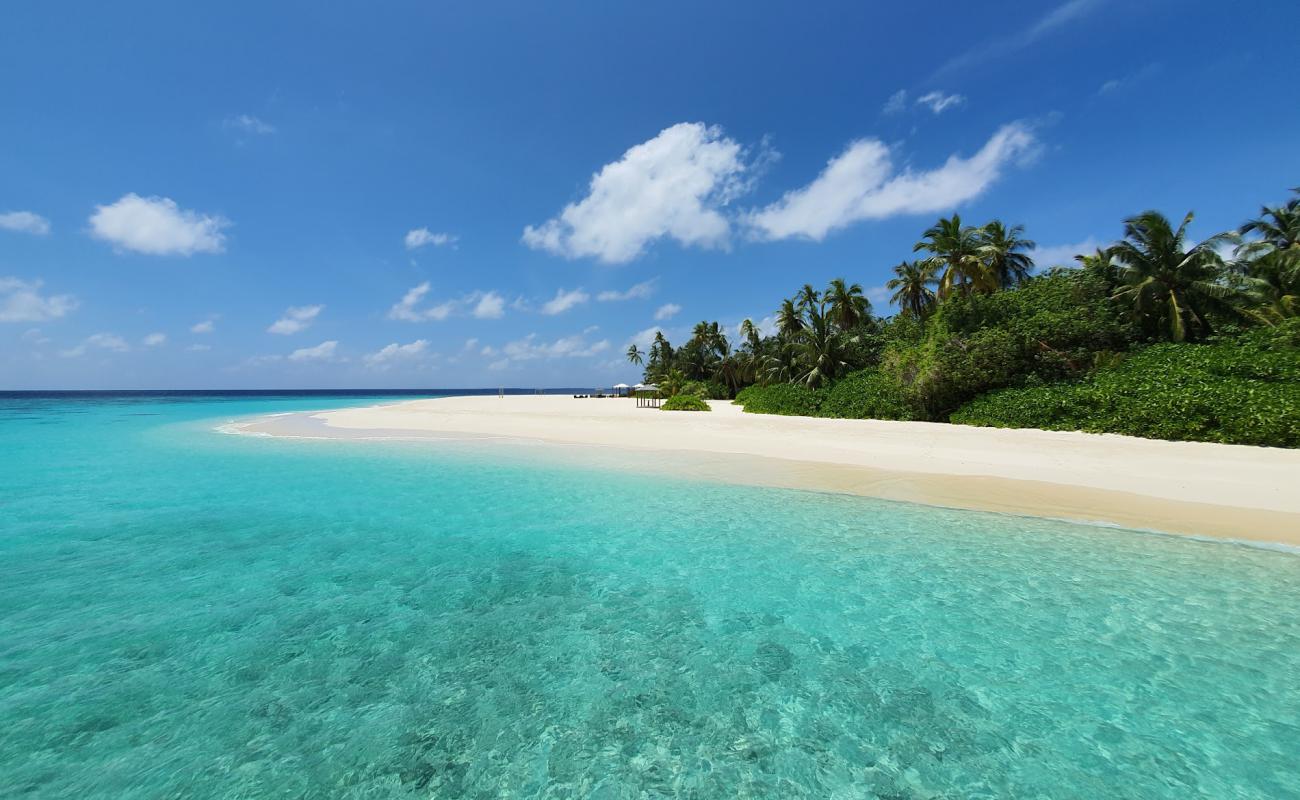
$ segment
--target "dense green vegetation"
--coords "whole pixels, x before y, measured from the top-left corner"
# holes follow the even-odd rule
[[[913,250],[923,257],[897,265],[887,288],[900,312],[889,319],[875,316],[861,286],[836,279],[822,292],[807,284],[780,305],[767,336],[747,319],[739,328],[739,345],[734,347],[718,323],[699,322],[688,341],[676,350],[660,332],[646,355],[633,346],[627,355],[669,394],[735,398],[748,412],[832,417],[948,421],[968,424],[1115,432],[1150,437],[1300,447],[1300,193],[1283,206],[1264,209],[1240,228],[1188,244],[1189,213],[1177,227],[1156,211],[1144,212],[1125,220],[1123,239],[1107,249],[1077,256],[1075,268],[1055,267],[1036,274],[1023,228],[994,221],[979,227],[964,225],[957,214],[928,228]]]
[[[712,411],[707,402],[697,396],[689,394],[676,394],[666,399],[661,406],[661,410],[672,411]]]

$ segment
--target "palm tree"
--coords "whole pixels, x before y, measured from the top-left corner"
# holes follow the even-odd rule
[[[1245,297],[1250,306],[1245,311],[1246,315],[1264,324],[1273,325],[1284,319],[1300,316],[1300,247],[1263,253],[1244,263],[1245,277],[1241,279]]]
[[[946,298],[955,288],[965,294],[973,290],[992,291],[997,288],[997,279],[989,273],[982,259],[980,229],[970,226],[963,226],[959,215],[955,214],[949,219],[941,218],[936,224],[924,232],[923,239],[914,246],[913,252],[928,252],[942,273],[938,280],[938,298]]]
[[[801,369],[798,379],[811,388],[817,388],[839,377],[847,367],[843,351],[844,340],[823,307],[819,305],[810,308],[807,326],[796,347]]]
[[[829,303],[830,320],[842,331],[854,330],[867,322],[871,314],[871,306],[860,284],[846,285],[845,279],[837,278],[831,281],[824,294]]]
[[[1000,220],[992,220],[981,229],[981,249],[984,262],[998,282],[1000,288],[1007,288],[1027,278],[1034,265],[1031,257],[1020,251],[1035,249],[1035,243],[1023,237],[1024,225],[1015,225],[1008,229]]]
[[[895,305],[905,314],[909,314],[918,319],[925,319],[937,301],[935,293],[929,286],[935,282],[935,264],[928,260],[901,262],[892,269],[897,276],[887,282],[886,288],[892,291],[891,303]]]
[[[786,298],[777,313],[776,321],[778,335],[789,338],[797,335],[806,327],[802,314],[795,304],[795,300]]]
[[[1261,207],[1260,217],[1253,219],[1242,225],[1240,229],[1241,234],[1257,233],[1262,239],[1256,243],[1257,249],[1279,250],[1300,249],[1300,187],[1292,190],[1298,196],[1293,198],[1284,206],[1272,208]]]
[[[628,348],[625,355],[630,363],[640,366],[644,363],[644,353],[638,349],[637,345],[633,342]]]
[[[752,354],[757,352],[761,346],[761,336],[758,328],[751,319],[747,318],[742,321],[739,329],[741,336],[745,339],[745,343],[744,347]]]
[[[1216,307],[1224,308],[1233,290],[1222,281],[1224,266],[1216,247],[1236,237],[1230,233],[1220,233],[1185,250],[1185,232],[1194,215],[1189,212],[1178,229],[1173,229],[1168,219],[1156,211],[1147,211],[1125,220],[1125,239],[1103,252],[1118,268],[1118,285],[1111,297],[1130,305],[1137,318],[1154,332],[1158,332],[1176,342],[1199,337],[1212,331],[1205,312]]]
[[[821,294],[814,289],[811,284],[805,284],[796,294],[795,298],[797,307],[801,310],[806,310],[822,301]]]

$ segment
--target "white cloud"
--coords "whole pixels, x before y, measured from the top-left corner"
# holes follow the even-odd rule
[[[1121,77],[1104,82],[1099,88],[1097,93],[1102,96],[1109,95],[1121,90],[1126,90],[1135,85],[1143,82],[1157,74],[1162,70],[1162,63],[1155,62],[1146,65],[1137,71]]]
[[[782,199],[749,215],[755,237],[768,240],[802,237],[820,241],[833,231],[864,220],[881,219],[902,214],[932,213],[949,209],[982,193],[997,179],[1008,164],[1033,154],[1037,142],[1029,128],[1019,122],[1001,127],[980,150],[968,159],[953,154],[942,166],[929,171],[894,171],[889,148],[879,140],[856,140],[843,153],[831,159],[820,175],[809,185],[787,193]]]
[[[362,361],[369,367],[379,369],[385,369],[400,361],[415,359],[425,355],[429,342],[422,338],[406,344],[392,343],[373,353],[365,355]]]
[[[435,233],[425,227],[409,230],[404,239],[406,249],[412,250],[429,245],[437,247],[455,244],[458,240],[457,236],[442,232]]]
[[[214,332],[215,328],[214,320],[208,319],[195,324],[190,328],[190,332],[196,334],[209,334]]]
[[[671,319],[681,311],[681,306],[674,303],[668,303],[659,307],[654,314],[654,319],[659,321]]]
[[[505,299],[494,291],[475,293],[470,301],[475,303],[472,313],[475,318],[484,319],[496,319],[504,316]]]
[[[37,280],[26,281],[15,277],[0,277],[0,322],[41,322],[60,318],[73,311],[80,305],[78,301],[73,295],[44,295],[39,292],[44,282]]]
[[[211,346],[207,344],[196,343],[189,345],[186,349],[187,351],[196,352],[205,352],[211,350]]]
[[[41,236],[47,235],[51,229],[49,220],[39,215],[29,211],[15,211],[13,212],[0,213],[0,230],[5,230],[26,233]]]
[[[942,92],[936,90],[923,95],[916,100],[917,104],[927,106],[936,116],[949,108],[959,106],[965,103],[965,97],[959,94],[950,94],[946,95]]]
[[[503,345],[502,352],[508,359],[516,361],[525,360],[582,357],[590,357],[604,352],[610,348],[609,340],[601,340],[597,342],[588,342],[583,335],[568,336],[549,342],[538,342],[536,334],[530,334],[521,339]]]
[[[283,317],[279,319],[266,330],[271,334],[291,335],[307,329],[324,308],[324,305],[312,305],[310,306],[289,307]]]
[[[594,257],[605,263],[623,263],[638,257],[650,243],[668,236],[684,246],[725,247],[731,227],[719,209],[746,190],[744,150],[738,143],[724,136],[721,127],[694,123],[680,123],[665,129],[652,139],[628,149],[618,161],[606,165],[591,180],[586,198],[566,206],[558,216],[524,231],[523,242],[530,247],[569,257]]]
[[[59,352],[62,357],[72,358],[81,356],[92,349],[105,350],[115,352],[128,352],[130,348],[126,341],[119,336],[109,333],[97,333],[88,337],[75,347]]]
[[[223,121],[223,126],[246,134],[263,135],[273,134],[277,131],[276,127],[254,116],[246,114],[241,114],[236,116],[230,117]]]
[[[905,90],[900,89],[891,96],[882,108],[882,112],[887,115],[892,115],[900,113],[906,110],[908,92]]]
[[[1043,37],[1082,17],[1103,4],[1106,0],[1067,0],[1027,27],[1008,35],[978,42],[975,46],[942,64],[931,77],[931,81],[945,76],[964,71],[993,58],[1004,57],[1031,45]]]
[[[504,313],[505,299],[495,291],[477,291],[458,299],[448,300],[436,305],[423,308],[419,307],[432,288],[427,281],[407,291],[401,300],[390,308],[388,315],[390,319],[412,322],[433,321],[442,321],[459,311],[468,310],[475,318],[490,319],[500,318]]]
[[[477,345],[479,341],[477,338],[470,338],[465,341],[464,346],[463,346],[465,350],[469,350],[474,349]]]
[[[636,284],[623,291],[609,290],[600,292],[595,298],[600,302],[623,301],[634,299],[642,299],[650,297],[654,292],[657,279],[651,279]]]
[[[288,359],[297,362],[320,360],[333,360],[339,342],[330,340],[309,348],[300,348],[289,354]]]
[[[554,298],[541,305],[541,313],[548,315],[557,315],[587,302],[590,296],[580,288],[570,290],[558,289]]]
[[[1033,259],[1036,268],[1040,270],[1053,266],[1077,266],[1075,255],[1092,255],[1097,249],[1106,247],[1110,244],[1090,236],[1082,241],[1072,244],[1063,244],[1036,248],[1026,253]]]
[[[51,339],[43,334],[39,328],[31,328],[24,332],[21,338],[22,341],[34,343],[39,346],[51,343]]]
[[[648,350],[651,345],[654,341],[656,334],[664,332],[662,328],[658,326],[651,326],[632,335],[629,339],[628,344],[636,344],[640,350]]]
[[[196,253],[221,253],[224,249],[224,236],[220,231],[230,224],[224,218],[182,209],[171,199],[160,197],[143,198],[131,192],[112,204],[98,206],[90,218],[91,232],[95,237],[113,244],[115,248],[153,255],[178,255],[187,257]]]
[[[155,332],[147,335],[142,339],[142,343],[144,346],[151,347],[159,346],[166,343],[167,337],[165,333],[159,332]]]

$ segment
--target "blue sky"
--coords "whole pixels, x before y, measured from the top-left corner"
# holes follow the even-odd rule
[[[1195,237],[1235,226],[1300,182],[1300,104],[1287,101],[1300,5],[1262,1],[1246,16],[1219,2],[1069,0],[980,4],[631,3],[25,3],[7,10],[0,43],[0,388],[450,387],[599,385],[638,377],[622,356],[629,342],[661,326],[678,343],[697,320],[762,319],[801,284],[842,276],[865,285],[885,313],[879,289],[925,227],[943,213],[1024,224],[1050,262],[1115,238],[1123,216],[1153,207],[1174,216],[1196,210]]]

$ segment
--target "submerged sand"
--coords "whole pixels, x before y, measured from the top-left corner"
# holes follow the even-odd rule
[[[597,447],[638,456],[616,460],[628,468],[666,469],[725,481],[842,492],[938,505],[1117,524],[1126,527],[1300,546],[1300,450],[1153,440],[1114,435],[981,428],[933,423],[827,419],[746,414],[730,403],[713,401],[711,413],[667,412],[639,407],[629,398],[577,399],[566,396],[476,396],[418,400],[379,406],[267,417],[233,426],[239,433],[330,438],[440,439],[452,437],[488,437]]]

